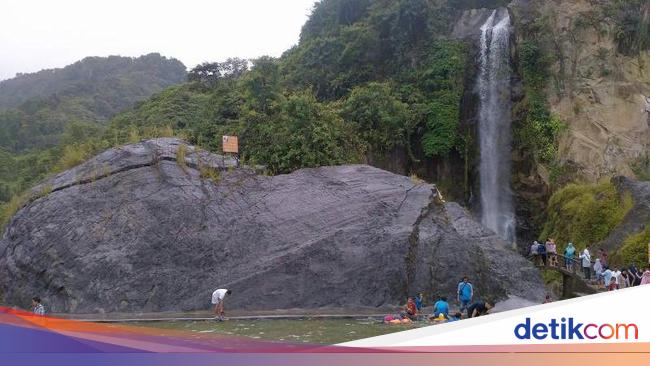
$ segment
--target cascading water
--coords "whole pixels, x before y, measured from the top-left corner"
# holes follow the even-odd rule
[[[501,237],[511,243],[515,243],[515,217],[510,183],[511,175],[511,74],[509,45],[510,41],[510,17],[507,9],[501,8],[493,11],[481,28],[480,49],[480,70],[478,82],[478,90],[480,99],[479,120],[481,218],[483,223]]]

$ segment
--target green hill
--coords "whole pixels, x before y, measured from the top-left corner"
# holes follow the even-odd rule
[[[172,85],[185,81],[185,67],[180,61],[163,57],[158,54],[151,54],[135,58],[112,56],[104,58],[100,57],[89,57],[61,69],[44,70],[33,74],[21,74],[14,78],[0,82],[0,147],[16,152],[37,148],[51,147],[57,144],[61,138],[67,124],[73,121],[102,124],[122,110],[133,106],[134,102],[140,101]]]
[[[61,69],[45,70],[31,74],[21,74],[12,79],[0,82],[0,202],[6,202],[14,195],[28,188],[50,171],[54,170],[72,146],[102,134],[108,121],[120,111],[133,107],[135,103],[144,100],[168,87],[186,81],[186,68],[180,61],[153,53],[136,58],[112,56],[108,57],[89,57]]]

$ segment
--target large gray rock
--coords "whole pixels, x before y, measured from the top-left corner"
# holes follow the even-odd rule
[[[58,176],[34,189],[34,200],[16,214],[0,242],[0,287],[5,305],[26,305],[33,294],[42,296],[53,312],[127,312],[204,309],[209,305],[210,295],[215,288],[224,287],[234,290],[229,306],[261,309],[334,306],[380,306],[402,302],[406,294],[418,291],[454,296],[456,283],[464,274],[474,279],[477,295],[499,299],[511,294],[539,301],[545,291],[537,271],[491,232],[482,227],[459,205],[438,201],[436,187],[365,165],[314,168],[272,177],[259,174],[248,168],[233,168],[235,162],[188,146],[183,148],[185,159],[176,159],[181,140],[157,139],[107,151],[84,164]]]

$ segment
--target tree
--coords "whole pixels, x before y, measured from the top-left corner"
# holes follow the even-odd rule
[[[371,151],[387,151],[397,146],[403,146],[407,143],[410,127],[409,123],[410,117],[407,105],[399,100],[393,93],[390,86],[385,83],[372,82],[366,85],[354,88],[347,99],[343,103],[341,114],[346,121],[354,124],[361,137],[369,146]]]
[[[205,87],[212,87],[221,79],[234,79],[238,78],[248,70],[249,64],[248,60],[237,58],[229,58],[223,62],[205,62],[193,68],[188,74],[188,81],[198,83]]]
[[[279,73],[277,60],[271,57],[265,56],[253,61],[253,69],[248,73],[243,81],[244,91],[248,106],[252,109],[262,113],[271,112],[274,102],[278,100],[281,96],[281,90],[279,82]]]
[[[310,91],[302,91],[290,95],[282,101],[277,112],[272,119],[267,119],[251,125],[242,139],[245,143],[244,148],[250,160],[264,164],[273,172],[286,173],[300,168],[342,164],[360,161],[363,152],[363,148],[353,127],[342,120],[332,106],[319,103]]]

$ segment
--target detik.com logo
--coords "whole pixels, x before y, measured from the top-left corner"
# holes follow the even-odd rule
[[[619,340],[638,339],[639,330],[637,325],[633,323],[629,324],[600,324],[590,323],[588,324],[577,322],[571,317],[567,318],[563,317],[559,321],[554,318],[547,323],[539,323],[531,324],[531,319],[526,317],[525,322],[515,325],[514,332],[515,336],[519,339],[524,340],[534,339],[539,340],[549,339],[560,340],[587,339],[591,340],[598,339],[614,339]]]

